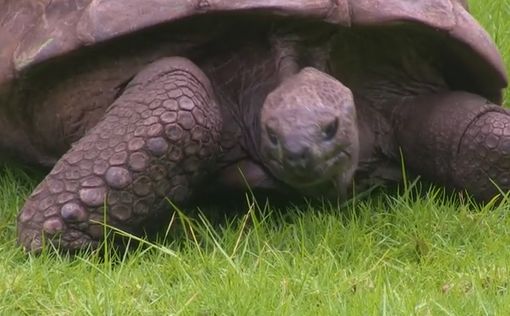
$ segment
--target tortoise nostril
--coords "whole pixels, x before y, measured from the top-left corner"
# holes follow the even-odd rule
[[[335,118],[335,119],[325,126],[324,126],[322,131],[324,139],[324,140],[329,141],[333,139],[337,133],[339,125],[339,121],[338,118]]]
[[[310,149],[307,145],[296,142],[287,142],[284,149],[285,151],[285,157],[290,167],[300,167],[304,168],[309,164],[310,158]]]
[[[304,149],[298,152],[291,151],[287,151],[287,159],[295,161],[298,160],[303,160],[307,159],[308,154],[307,156],[308,150],[306,149]]]

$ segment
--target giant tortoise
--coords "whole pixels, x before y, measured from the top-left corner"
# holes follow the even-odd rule
[[[450,188],[465,190],[481,201],[510,188],[510,114],[500,106],[507,79],[501,58],[490,37],[468,12],[465,1],[453,0],[124,0],[0,0],[0,143],[1,155],[52,169],[29,197],[18,217],[18,242],[29,251],[39,251],[47,241],[65,251],[97,246],[103,237],[102,221],[131,233],[142,233],[150,221],[159,221],[169,213],[169,200],[178,205],[187,205],[214,189],[228,192],[249,187],[316,197],[345,198],[355,189],[398,180],[402,158],[410,171]]]

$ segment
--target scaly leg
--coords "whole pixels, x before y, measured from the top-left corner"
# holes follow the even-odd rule
[[[437,95],[423,96],[408,100],[396,108],[394,114],[394,127],[397,142],[403,152],[406,165],[412,169],[428,178],[459,189],[465,189],[481,201],[489,199],[499,192],[493,182],[504,191],[510,190],[510,112],[502,107],[492,104],[480,96],[465,92],[451,92]]]
[[[131,81],[123,93],[109,108],[101,121],[70,149],[57,163],[51,172],[38,186],[27,201],[18,218],[18,240],[27,250],[39,251],[43,244],[43,240],[48,240],[61,249],[71,251],[90,246],[94,249],[103,237],[103,227],[94,222],[103,222],[104,210],[106,210],[107,223],[130,232],[139,232],[148,219],[157,219],[168,206],[165,196],[177,203],[187,201],[195,184],[207,171],[207,164],[213,160],[218,151],[222,122],[218,106],[208,79],[202,71],[186,58],[174,57],[160,60],[146,67]]]

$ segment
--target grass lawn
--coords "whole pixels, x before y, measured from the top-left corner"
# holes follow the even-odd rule
[[[384,194],[349,206],[341,211],[333,207],[291,209],[283,214],[247,207],[247,215],[219,228],[200,221],[183,221],[187,228],[177,240],[130,252],[128,256],[101,260],[95,255],[84,255],[69,259],[50,254],[34,257],[25,255],[15,244],[15,215],[36,182],[17,169],[3,168],[0,173],[0,314],[90,315],[169,314],[210,315],[229,314],[320,315],[324,314],[361,315],[510,315],[510,204],[480,206],[461,199],[444,197],[440,189],[423,190],[418,198],[412,188],[397,196]],[[471,10],[493,36],[504,55],[510,70],[510,2],[506,0],[471,0]],[[510,106],[510,93],[505,102]]]

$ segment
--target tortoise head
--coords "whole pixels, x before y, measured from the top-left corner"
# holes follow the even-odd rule
[[[261,156],[266,166],[276,178],[298,189],[305,189],[330,181],[342,180],[350,182],[358,161],[359,144],[355,105],[351,91],[336,79],[325,73],[313,68],[304,68],[298,73],[287,78],[274,90],[267,97],[261,111]]]

